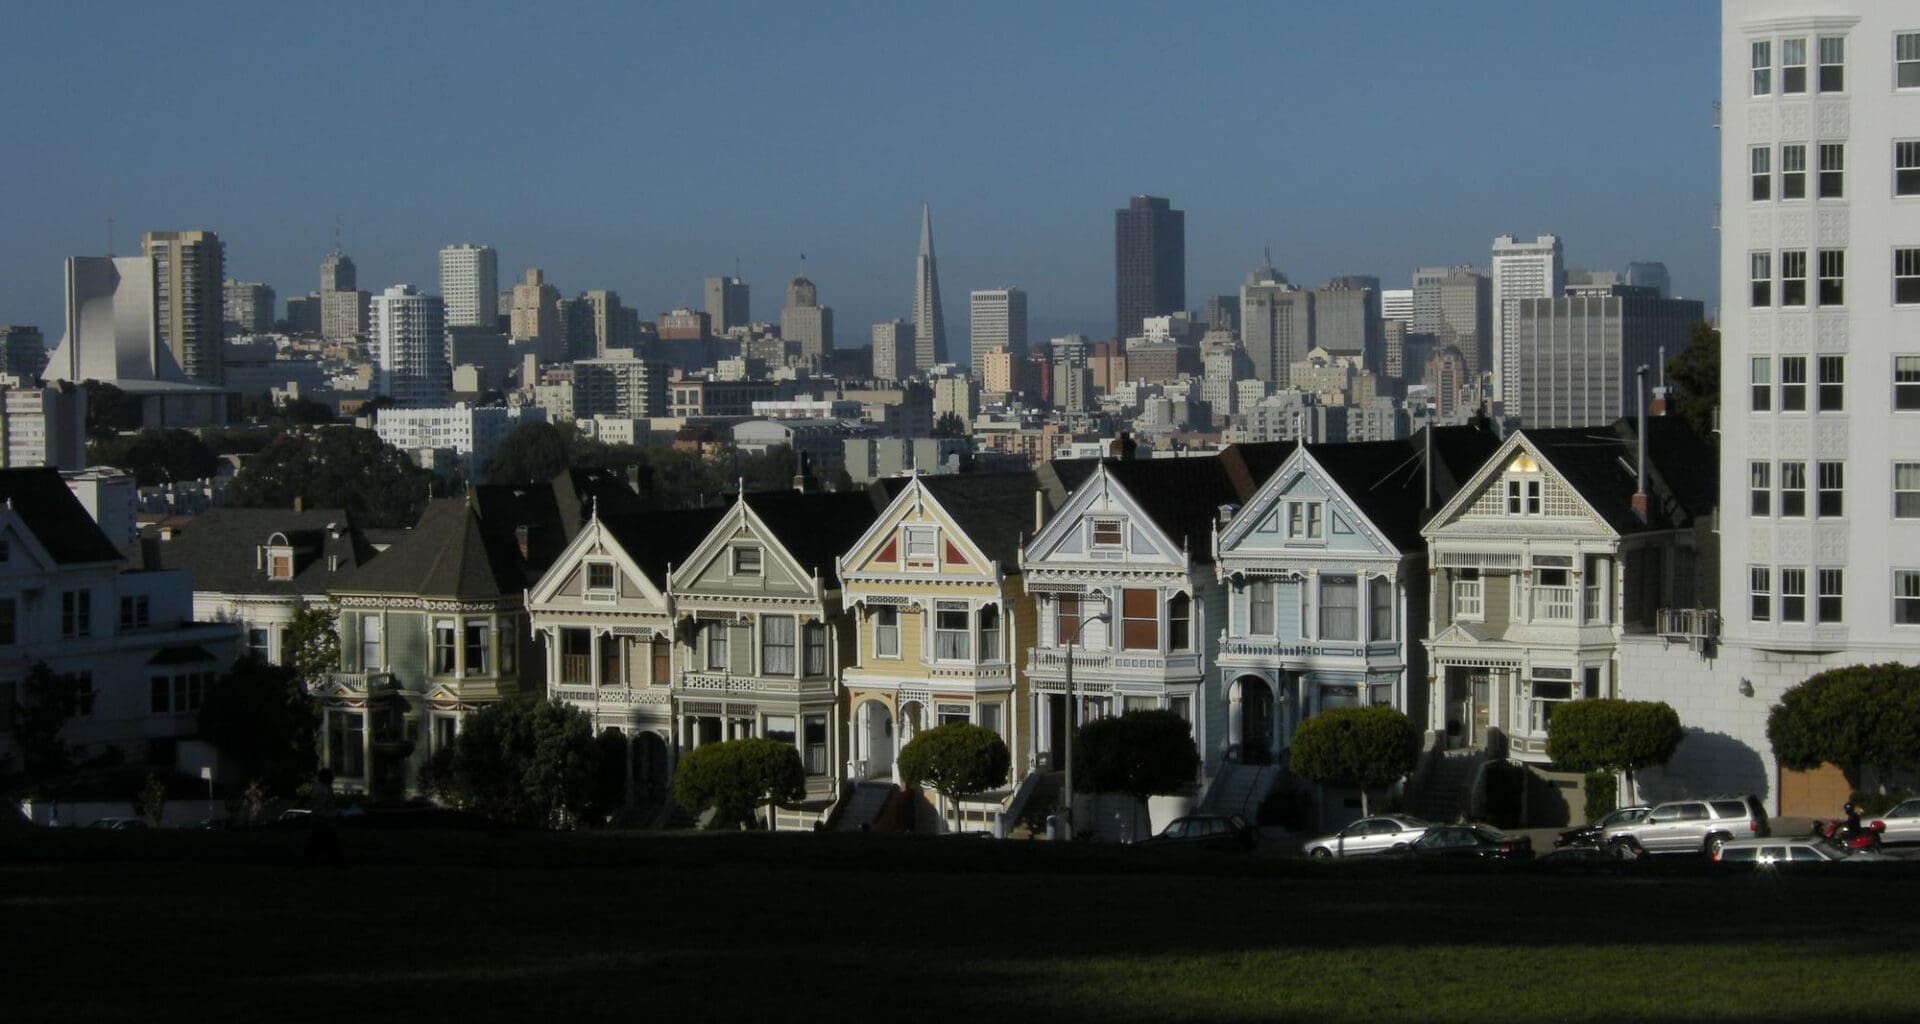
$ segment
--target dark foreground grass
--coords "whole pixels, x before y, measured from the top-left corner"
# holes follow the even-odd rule
[[[0,835],[0,956],[6,967],[5,1021],[256,1019],[265,1021],[959,1019],[1000,1023],[1013,1014],[1072,1020],[1579,1021],[1912,1020],[1920,877],[1914,866],[1759,875],[1685,864],[1578,877],[1523,870],[1439,870],[1399,864],[1318,864],[1261,857],[1147,855],[1143,850],[852,835],[579,835],[347,831],[348,868],[304,868],[296,861],[301,834],[113,834],[14,832]]]

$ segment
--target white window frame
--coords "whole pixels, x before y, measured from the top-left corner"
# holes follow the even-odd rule
[[[1814,516],[1818,518],[1839,518],[1845,515],[1844,494],[1845,462],[1841,461],[1817,461],[1813,470],[1815,491]]]
[[[1891,622],[1896,627],[1920,627],[1920,569],[1895,569],[1893,573],[1892,590]]]
[[[1772,151],[1770,146],[1762,145],[1750,147],[1749,173],[1751,182],[1750,193],[1750,200],[1754,202],[1764,202],[1773,200],[1773,186]]]
[[[728,561],[730,578],[764,578],[764,565],[765,557],[762,547],[752,544],[730,545]]]
[[[1896,462],[1893,466],[1893,519],[1920,519],[1920,462]],[[1902,476],[1907,477],[1903,483]]]
[[[1823,307],[1841,306],[1845,304],[1845,249],[1824,249],[1817,252],[1817,284],[1815,298],[1817,304]]]
[[[1920,412],[1920,354],[1896,354],[1893,358],[1892,381],[1892,407],[1895,412]]]
[[[1824,625],[1837,624],[1844,622],[1844,570],[1837,567],[1816,568],[1814,574],[1816,583],[1815,587],[1814,622]],[[1828,601],[1834,602],[1830,613]]]
[[[1774,300],[1774,286],[1772,270],[1773,263],[1771,251],[1759,251],[1750,253],[1749,268],[1749,277],[1750,281],[1749,298],[1751,308],[1771,308]]]
[[[1784,413],[1802,413],[1808,411],[1808,368],[1806,355],[1782,355],[1779,362],[1780,377],[1779,388],[1780,395],[1779,410]]]
[[[1772,593],[1772,570],[1765,566],[1749,566],[1749,620],[1756,622],[1771,622],[1773,614]]]
[[[1786,308],[1805,308],[1808,304],[1808,250],[1782,250],[1780,254],[1780,286],[1778,300],[1779,306]]]
[[[1824,94],[1845,92],[1845,36],[1817,36],[1815,44],[1817,65],[1816,84],[1817,91]],[[1828,73],[1831,68],[1833,74],[1830,86]]]
[[[1784,623],[1803,624],[1808,623],[1808,572],[1803,566],[1780,567],[1779,574],[1779,621]]]
[[[1897,306],[1920,305],[1920,247],[1902,247],[1894,250],[1893,263],[1893,303]],[[1907,294],[1902,297],[1903,285]]]
[[[1750,357],[1750,391],[1749,412],[1764,413],[1773,411],[1773,384],[1772,361],[1769,356]]]
[[[1817,410],[1821,412],[1833,412],[1844,411],[1845,359],[1844,355],[1822,355],[1817,358],[1818,379],[1817,386]]]
[[[1809,195],[1807,186],[1808,166],[1807,145],[1799,143],[1783,144],[1780,148],[1780,179],[1779,198],[1784,201],[1806,200]]]
[[[900,648],[900,617],[898,608],[890,606],[880,606],[875,608],[873,614],[874,636],[874,656],[878,658],[899,659],[901,655]],[[882,622],[883,618],[890,618],[892,622]]]
[[[1894,188],[1893,193],[1895,197],[1920,197],[1920,140],[1895,140],[1894,145]]]
[[[1808,518],[1809,486],[1807,462],[1800,460],[1782,460],[1778,465],[1776,476],[1778,483],[1777,515],[1782,518]]]
[[[1771,517],[1773,511],[1772,494],[1772,462],[1765,460],[1752,460],[1749,464],[1749,515],[1755,517]]]
[[[1845,199],[1845,143],[1823,142],[1818,145],[1818,179],[1815,192],[1818,199]]]
[[[933,661],[950,663],[973,661],[973,653],[975,616],[967,601],[935,601],[931,612],[930,653]],[[962,640],[961,651],[956,655],[942,652],[941,637],[958,635]],[[961,625],[958,629],[943,627],[940,622],[942,613],[961,616]]]
[[[1123,550],[1125,546],[1125,534],[1124,519],[1104,516],[1089,518],[1089,548],[1093,550]],[[1113,539],[1109,541],[1100,539],[1104,530],[1111,530]]]
[[[1770,96],[1772,92],[1772,40],[1753,40],[1750,46],[1751,96]]]
[[[900,552],[902,566],[909,571],[937,571],[939,563],[939,545],[938,528],[933,525],[903,525]],[[917,547],[924,547],[927,552],[923,555],[915,554]]]
[[[1920,88],[1920,31],[1895,33],[1894,86],[1897,90],[1903,90]]]
[[[605,560],[591,560],[586,563],[586,572],[584,582],[584,595],[592,597],[613,595],[617,593],[617,582],[618,574],[614,562]],[[604,570],[608,579],[604,585],[596,584],[594,580],[595,574]]]
[[[1315,541],[1325,538],[1324,503],[1316,500],[1295,500],[1286,502],[1286,538],[1291,541],[1296,540]]]
[[[1780,90],[1781,95],[1803,95],[1808,93],[1811,84],[1808,80],[1808,40],[1805,36],[1780,39],[1780,69],[1781,73]],[[1796,88],[1796,71],[1798,80]]]

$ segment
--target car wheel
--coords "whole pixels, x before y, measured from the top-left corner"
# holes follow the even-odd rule
[[[1722,846],[1731,838],[1724,834],[1714,834],[1707,837],[1703,846],[1703,853],[1710,859],[1716,858]]]
[[[1310,856],[1315,859],[1329,859],[1332,855],[1330,850],[1324,847],[1319,847],[1310,851]]]
[[[1616,860],[1636,860],[1644,856],[1644,851],[1636,841],[1630,837],[1622,837],[1609,842],[1607,849]]]

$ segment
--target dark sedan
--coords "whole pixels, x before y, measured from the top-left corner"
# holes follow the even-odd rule
[[[1417,858],[1470,859],[1495,859],[1504,860],[1531,859],[1534,855],[1531,839],[1525,836],[1510,836],[1482,825],[1447,825],[1435,827],[1408,846],[1408,853]]]
[[[1555,840],[1556,848],[1574,846],[1597,846],[1601,844],[1604,830],[1607,826],[1635,823],[1644,818],[1651,808],[1646,805],[1635,805],[1617,809],[1588,824],[1561,832]]]
[[[1236,815],[1189,815],[1174,820],[1161,833],[1139,841],[1134,845],[1184,849],[1211,849],[1249,851],[1257,846],[1257,833],[1244,819]]]

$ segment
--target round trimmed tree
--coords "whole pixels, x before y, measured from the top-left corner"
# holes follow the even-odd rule
[[[1839,767],[1854,790],[1863,789],[1866,771],[1871,769],[1883,780],[1898,770],[1920,767],[1920,668],[1894,663],[1842,667],[1820,672],[1786,691],[1768,715],[1767,736],[1781,767],[1806,772],[1829,762]]]
[[[1421,740],[1420,729],[1404,714],[1386,705],[1326,710],[1302,722],[1295,731],[1290,750],[1290,768],[1296,773],[1314,783],[1359,786],[1364,816],[1370,814],[1369,789],[1389,785],[1411,771],[1417,763]]]
[[[1569,771],[1588,773],[1597,772],[1624,774],[1628,799],[1635,795],[1634,774],[1641,769],[1667,764],[1685,735],[1676,711],[1665,702],[1633,701],[1609,698],[1576,700],[1559,705],[1552,713],[1546,751],[1556,766]]]
[[[1128,794],[1143,809],[1151,796],[1175,793],[1194,782],[1200,761],[1188,721],[1169,710],[1133,710],[1120,715],[1089,721],[1077,731],[1074,749],[1074,766],[1090,791]]]
[[[674,798],[683,808],[697,814],[713,808],[712,829],[752,823],[760,806],[773,807],[797,802],[805,798],[805,772],[798,751],[789,743],[763,738],[752,738],[704,744],[683,755],[675,772]]]
[[[898,763],[903,782],[910,786],[925,786],[938,792],[946,804],[957,806],[958,799],[991,789],[1007,781],[1011,765],[1010,752],[998,734],[984,727],[968,723],[955,723],[922,731],[902,748]]]

